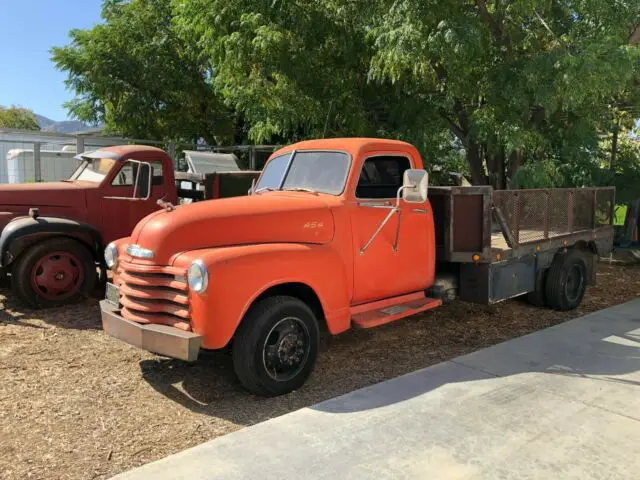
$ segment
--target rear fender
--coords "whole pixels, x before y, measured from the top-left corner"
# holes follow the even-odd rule
[[[103,247],[101,235],[94,227],[88,224],[67,219],[52,217],[20,217],[11,221],[5,226],[0,235],[0,267],[6,267],[14,261],[28,248],[36,243],[51,237],[63,236],[75,239],[86,245],[94,255],[97,261],[101,261],[100,253]]]
[[[329,245],[287,244],[261,244],[192,251],[181,255],[173,265],[187,269],[193,260],[201,259],[209,273],[208,289],[204,294],[190,293],[191,314],[193,330],[203,336],[203,347],[213,349],[222,348],[228,344],[245,314],[257,298],[272,287],[290,283],[303,284],[312,289],[319,299],[328,331],[335,335],[348,329],[350,325],[349,304],[350,294],[344,262],[338,252]]]

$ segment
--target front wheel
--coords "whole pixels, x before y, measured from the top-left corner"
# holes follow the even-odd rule
[[[234,339],[233,350],[233,359],[234,369],[242,385],[252,393],[264,396],[275,396],[288,393],[301,387],[312,372],[316,361],[319,342],[319,329],[317,320],[312,310],[305,303],[294,297],[282,296],[275,296],[264,299],[252,307],[243,320]]]
[[[96,277],[96,270],[95,261],[88,249],[78,242],[68,238],[53,238],[32,246],[18,258],[13,267],[11,280],[13,292],[21,302],[33,308],[44,307],[53,307],[75,302],[89,295],[95,285]]]

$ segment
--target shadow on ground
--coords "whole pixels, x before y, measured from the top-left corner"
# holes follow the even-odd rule
[[[240,425],[251,425],[298,409],[321,400],[328,399],[351,390],[352,384],[348,375],[342,375],[338,365],[344,367],[346,363],[339,353],[340,349],[331,349],[331,356],[326,355],[327,342],[336,343],[335,339],[326,339],[315,372],[302,390],[278,397],[265,398],[252,395],[242,388],[234,373],[231,349],[209,352],[202,352],[197,363],[192,364],[175,359],[160,359],[144,360],[139,363],[142,377],[152,388],[167,398],[193,412],[213,417],[223,418]],[[338,343],[355,341],[348,336],[340,339]],[[377,381],[372,377],[370,383]]]
[[[445,384],[487,379],[493,376],[503,376],[531,372],[543,372],[554,375],[583,376],[609,382],[616,382],[640,387],[640,381],[635,379],[615,378],[640,371],[640,303],[638,320],[630,320],[625,325],[634,327],[607,333],[605,339],[597,329],[586,338],[572,336],[571,331],[577,327],[577,323],[557,325],[554,329],[567,328],[567,335],[561,343],[551,335],[548,341],[529,335],[463,357],[462,361],[483,361],[478,355],[491,355],[490,351],[517,349],[523,360],[522,364],[502,365],[495,368],[491,364],[486,368],[467,368],[462,364],[457,377],[430,375],[413,370],[457,356],[454,351],[461,355],[472,351],[463,344],[446,346],[447,357],[443,357],[438,351],[430,351],[427,342],[423,354],[408,362],[401,352],[393,349],[366,353],[366,344],[372,332],[354,331],[325,342],[324,351],[331,342],[331,356],[321,352],[316,371],[302,390],[281,397],[265,399],[247,394],[239,384],[234,374],[230,350],[205,354],[195,365],[175,360],[145,360],[140,363],[143,378],[159,393],[194,412],[227,419],[237,424],[249,425],[316,403],[313,408],[332,413],[346,413],[379,408],[420,396]],[[375,384],[382,380],[400,376],[389,382],[383,394],[369,395],[369,388],[379,388],[374,385],[343,398],[334,398],[354,390],[354,378],[358,379],[359,387]],[[387,335],[390,347],[402,333],[401,328],[388,327],[377,330],[375,336]],[[543,358],[541,362],[525,361],[530,354],[532,358]],[[401,365],[389,371],[389,365]]]
[[[0,288],[0,323],[12,324],[29,328],[43,329],[53,326],[68,329],[86,330],[102,328],[98,300],[94,298],[89,298],[77,304],[47,309],[30,309],[20,304],[14,297],[9,287]]]

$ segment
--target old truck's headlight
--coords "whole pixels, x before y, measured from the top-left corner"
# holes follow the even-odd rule
[[[202,260],[195,260],[190,266],[187,273],[187,278],[189,287],[193,290],[198,293],[202,293],[207,290],[208,282],[208,272]]]
[[[118,251],[116,245],[112,242],[105,247],[104,255],[105,261],[107,265],[110,269],[114,268],[117,264],[118,258]]]
[[[147,259],[154,259],[154,253],[152,250],[144,248],[136,244],[131,244],[126,246],[126,253],[132,257]]]

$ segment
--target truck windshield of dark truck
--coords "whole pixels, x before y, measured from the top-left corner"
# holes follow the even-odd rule
[[[101,158],[93,159],[85,158],[80,164],[76,170],[68,180],[90,181],[88,182],[101,183],[117,161],[110,158]]]

